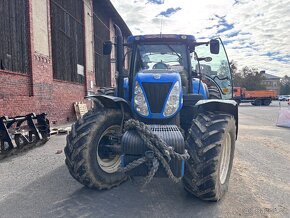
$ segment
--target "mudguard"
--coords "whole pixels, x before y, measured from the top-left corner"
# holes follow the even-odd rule
[[[225,100],[212,99],[208,100],[199,100],[196,104],[195,106],[197,107],[199,112],[205,111],[216,112],[214,111],[219,111],[223,112],[228,113],[234,116],[236,124],[236,137],[238,134],[238,105],[236,101],[232,100]]]
[[[131,108],[130,107],[128,103],[125,99],[118,97],[106,95],[93,95],[89,96],[86,96],[85,98],[94,100],[98,100],[103,104],[105,108],[116,108],[120,109],[123,108],[126,113],[132,114]]]

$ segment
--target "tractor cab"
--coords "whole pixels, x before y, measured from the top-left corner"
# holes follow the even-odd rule
[[[184,97],[197,100],[213,98],[218,99],[232,99],[232,79],[228,60],[222,43],[220,39],[214,39],[207,42],[197,42],[193,35],[164,34],[158,34],[156,35],[146,35],[130,36],[127,41],[126,45],[130,48],[129,76],[125,78],[124,95],[127,101],[131,102],[131,106],[136,115],[141,118],[158,119],[165,119],[173,117],[182,109]]]

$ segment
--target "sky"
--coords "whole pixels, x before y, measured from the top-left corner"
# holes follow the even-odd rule
[[[238,70],[245,66],[254,67],[280,77],[286,75],[290,76],[290,0],[254,0],[250,1],[236,0],[204,0],[200,1],[192,0],[111,0],[111,1],[134,35],[142,34],[167,33],[190,34],[201,40],[208,39],[218,36],[223,40],[230,60],[237,61]]]

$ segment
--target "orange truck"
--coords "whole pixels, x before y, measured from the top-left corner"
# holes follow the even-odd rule
[[[234,87],[234,96],[233,98],[238,104],[243,103],[250,103],[253,105],[257,106],[261,106],[262,105],[267,106],[271,104],[272,100],[277,98],[277,92],[274,90],[261,90],[249,91],[244,88],[238,87]]]

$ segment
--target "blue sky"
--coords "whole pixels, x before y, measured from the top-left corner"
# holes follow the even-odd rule
[[[254,0],[250,1],[234,0],[217,0],[219,1],[206,0],[198,1],[190,0],[110,0],[134,34],[144,34],[159,33],[162,25],[162,33],[170,33],[191,34],[200,39],[210,38],[216,36],[221,37],[225,44],[228,53],[229,59],[237,62],[239,69],[245,66],[255,67],[268,73],[279,76],[290,75],[290,0]]]

